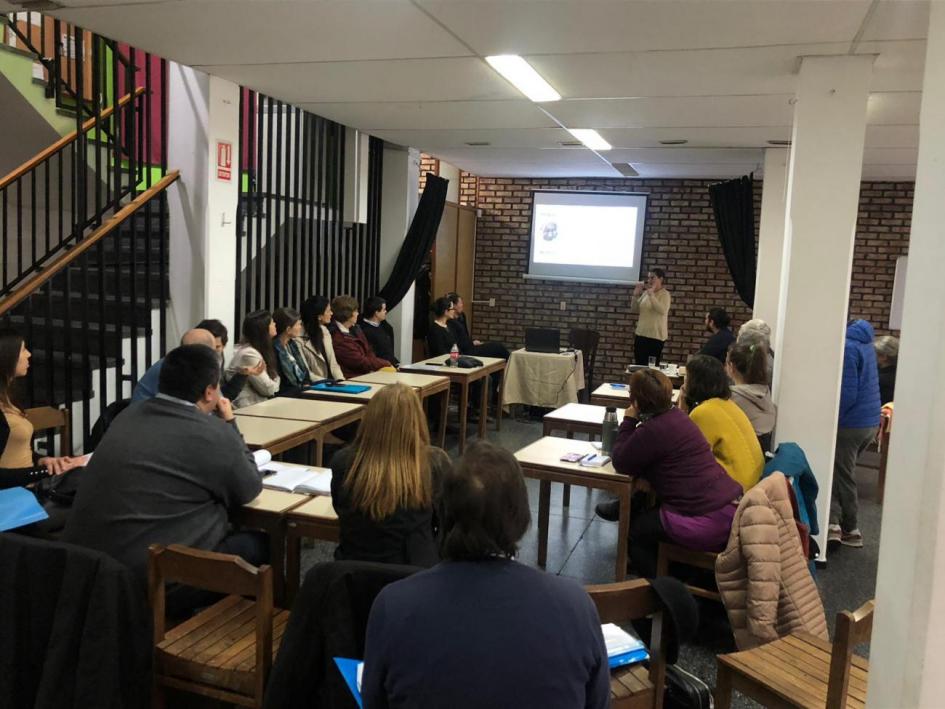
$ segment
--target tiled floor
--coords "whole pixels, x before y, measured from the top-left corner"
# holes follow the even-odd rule
[[[574,578],[583,583],[605,583],[613,580],[617,525],[595,517],[594,508],[603,493],[572,486],[570,508],[564,509],[561,504],[562,486],[553,484],[549,533],[547,571]],[[839,610],[856,608],[874,595],[880,524],[881,507],[874,502],[876,470],[861,468],[858,475],[860,486],[860,525],[865,537],[864,549],[831,548],[827,567],[817,570],[817,581],[832,631],[834,617]],[[707,603],[701,606],[703,621],[697,642],[686,645],[681,650],[679,664],[714,686],[715,678],[715,653],[728,650],[731,641],[724,613],[717,604]],[[503,419],[502,432],[496,432],[490,423],[489,440],[510,450],[516,450],[541,437],[541,424],[536,421]],[[521,542],[519,561],[536,565],[538,481],[527,480],[534,522]],[[320,561],[331,559],[333,544],[316,543],[314,548],[303,550],[303,570]],[[752,707],[757,705],[737,695],[733,707]],[[455,457],[457,453],[455,436],[448,439],[450,454]]]

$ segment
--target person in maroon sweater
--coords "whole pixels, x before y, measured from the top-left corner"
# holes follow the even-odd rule
[[[356,324],[358,317],[358,302],[351,296],[344,295],[334,298],[331,304],[334,320],[331,326],[332,342],[335,355],[344,375],[348,379],[392,366],[389,361],[376,356],[364,334]]]
[[[732,521],[742,489],[716,460],[703,434],[685,413],[671,405],[672,383],[658,370],[644,369],[631,376],[629,402],[612,451],[613,463],[616,471],[647,481],[657,495],[659,503],[655,508],[636,510],[631,517],[630,538],[630,558],[636,573],[646,577],[655,575],[659,541],[669,541],[680,546],[699,551],[721,551],[727,543]]]

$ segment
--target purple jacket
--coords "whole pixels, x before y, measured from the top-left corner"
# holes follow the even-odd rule
[[[642,423],[636,419],[625,418],[619,429],[612,453],[614,467],[619,472],[648,480],[666,509],[689,516],[703,515],[721,508],[742,495],[742,489],[716,460],[703,434],[685,413],[675,407]]]

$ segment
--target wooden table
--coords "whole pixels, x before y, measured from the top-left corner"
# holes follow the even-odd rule
[[[245,409],[236,411],[237,426],[247,445],[251,450],[265,448],[275,455],[315,440],[316,436],[317,423],[305,421],[256,417],[242,414]]]
[[[269,419],[287,420],[307,423],[314,426],[308,435],[308,440],[314,441],[316,448],[313,465],[322,466],[324,439],[331,432],[356,421],[362,417],[364,408],[363,404],[326,401],[316,399],[277,397],[238,410],[237,414],[241,420],[251,417]]]
[[[350,393],[327,391],[319,391],[308,389],[302,390],[302,396],[318,400],[351,403],[355,403],[366,405],[374,395],[384,387],[384,384],[367,383],[362,381],[355,383],[370,387],[367,391],[356,393]],[[349,383],[346,379],[345,383]]]
[[[450,395],[450,378],[443,376],[438,376],[434,373],[419,374],[400,371],[396,372],[378,371],[353,378],[349,381],[359,383],[365,383],[389,385],[396,383],[402,383],[413,388],[417,391],[424,409],[427,409],[429,398],[436,395],[441,395],[440,410],[439,444],[441,448],[445,447],[446,425]]]
[[[501,429],[502,402],[505,377],[506,360],[500,358],[476,357],[483,362],[483,366],[472,368],[447,367],[442,364],[447,357],[438,356],[407,365],[402,365],[399,371],[422,374],[430,374],[447,377],[460,387],[459,416],[460,424],[459,447],[460,455],[463,451],[465,446],[467,423],[467,411],[470,383],[483,380],[479,418],[479,437],[484,439],[486,434],[489,384],[486,380],[493,372],[501,372],[496,411],[496,431]]]
[[[264,488],[257,498],[243,506],[232,511],[231,516],[234,522],[242,526],[265,531],[268,535],[270,547],[270,564],[273,569],[273,588],[274,600],[280,607],[289,608],[286,595],[286,512],[312,500],[309,496]]]
[[[549,436],[553,430],[561,430],[565,431],[567,438],[573,438],[574,432],[582,432],[594,436],[601,436],[604,416],[606,412],[606,406],[574,403],[569,403],[543,416],[543,436]],[[622,418],[622,413],[617,416]]]
[[[675,374],[669,374],[665,371],[661,370],[670,380],[674,388],[677,389],[683,385],[686,372],[686,366],[677,366]],[[636,370],[632,370],[628,367],[625,371],[626,374],[625,381],[628,382],[630,377]]]
[[[588,442],[556,437],[544,437],[515,453],[525,476],[540,480],[538,526],[538,563],[543,569],[546,565],[550,506],[550,490],[552,482],[579,485],[590,488],[606,490],[617,496],[619,501],[619,513],[615,576],[618,582],[626,578],[628,536],[630,519],[630,508],[631,478],[616,472],[611,463],[599,468],[591,468],[561,461],[561,456],[574,452],[595,452]]]
[[[286,586],[287,598],[291,604],[300,584],[301,548],[301,538],[311,538],[338,543],[340,536],[340,531],[338,519],[329,496],[310,497],[305,503],[291,509],[286,516]]]
[[[592,405],[603,406],[613,406],[622,412],[629,404],[629,388],[613,388],[610,383],[603,383],[591,393],[589,400]],[[620,413],[618,418],[622,418],[622,413]]]

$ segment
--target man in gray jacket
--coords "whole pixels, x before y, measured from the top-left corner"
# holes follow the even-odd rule
[[[255,532],[231,532],[226,509],[239,507],[255,498],[261,490],[261,475],[238,430],[230,402],[221,396],[219,359],[212,349],[203,345],[185,345],[169,352],[160,371],[158,396],[132,405],[114,421],[89,462],[63,537],[65,541],[106,552],[146,579],[149,544],[181,544],[201,549],[236,554],[256,565],[267,562],[268,546],[265,536]],[[180,611],[188,604],[181,596],[176,605]]]

